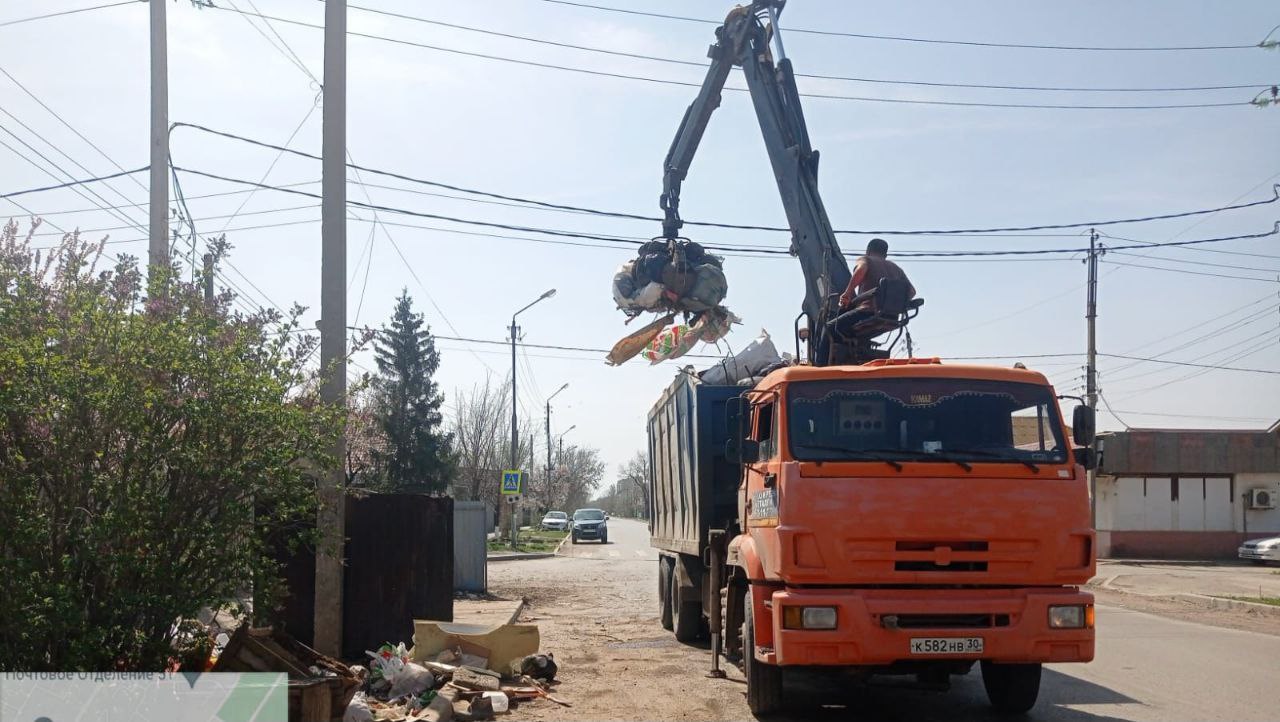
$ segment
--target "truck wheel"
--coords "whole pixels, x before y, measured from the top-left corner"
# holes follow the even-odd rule
[[[697,600],[687,600],[683,598],[680,585],[674,573],[669,581],[669,596],[671,603],[673,618],[673,631],[677,640],[683,643],[690,643],[698,641],[703,637],[704,627],[701,611],[701,606]]]
[[[983,659],[981,663],[983,683],[992,707],[1000,714],[1021,714],[1031,709],[1037,700],[1041,677],[1041,667],[1040,663],[1028,664],[997,664]]]
[[[662,628],[669,631],[673,629],[673,623],[672,602],[669,591],[671,580],[670,565],[665,557],[660,557],[659,562],[658,578],[660,613],[660,619]]]
[[[746,680],[748,706],[751,712],[758,716],[773,714],[781,709],[783,702],[782,671],[780,667],[759,662],[754,656],[755,642],[751,591],[745,593],[742,634],[742,651],[743,669]]]

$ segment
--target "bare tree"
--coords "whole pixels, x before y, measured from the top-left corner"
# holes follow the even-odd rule
[[[629,460],[620,467],[620,478],[617,486],[627,488],[628,494],[619,489],[619,495],[625,497],[630,496],[633,500],[630,506],[630,513],[642,519],[647,519],[649,515],[650,465],[647,450],[639,450]]]
[[[497,481],[500,473],[507,463],[506,449],[510,446],[506,437],[509,422],[507,402],[510,386],[509,381],[495,386],[491,377],[487,377],[482,385],[475,385],[469,392],[457,391],[454,395],[456,401],[451,430],[459,467],[458,476],[453,492],[457,499],[498,501]]]

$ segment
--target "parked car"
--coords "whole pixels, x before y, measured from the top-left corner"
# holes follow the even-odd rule
[[[574,512],[571,525],[571,541],[575,544],[584,539],[592,539],[608,544],[607,533],[607,515],[600,509],[589,508],[587,509],[579,509]]]
[[[1280,535],[1245,541],[1238,549],[1238,558],[1249,560],[1257,564],[1262,564],[1268,561],[1280,561]]]
[[[565,531],[569,525],[569,519],[567,513],[560,511],[549,511],[543,518],[540,523],[541,528],[545,530]]]

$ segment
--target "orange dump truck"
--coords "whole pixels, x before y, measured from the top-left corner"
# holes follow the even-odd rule
[[[1074,446],[1052,389],[1042,374],[1027,369],[945,364],[936,359],[880,360],[852,366],[792,366],[773,371],[753,387],[707,385],[681,373],[647,418],[651,464],[651,544],[660,550],[658,583],[662,623],[684,642],[714,634],[715,646],[744,667],[751,710],[762,715],[783,705],[782,676],[788,668],[842,667],[855,677],[910,675],[935,688],[978,665],[991,703],[1000,712],[1021,712],[1035,705],[1043,662],[1088,662],[1094,657],[1094,597],[1080,587],[1095,574],[1095,550],[1085,470],[1092,462],[1093,411],[1078,406],[1073,418]]]

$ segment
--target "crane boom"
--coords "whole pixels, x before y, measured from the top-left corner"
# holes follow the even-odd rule
[[[708,50],[711,63],[698,95],[685,113],[664,164],[664,182],[660,205],[664,212],[663,233],[666,238],[675,240],[683,224],[679,214],[680,189],[714,110],[719,106],[725,82],[734,65],[742,68],[792,234],[791,252],[799,259],[807,288],[802,309],[807,320],[809,359],[814,365],[826,365],[828,344],[845,342],[832,337],[825,322],[838,313],[836,297],[848,284],[851,274],[829,220],[817,187],[818,152],[811,146],[790,61],[783,54],[776,20],[787,0],[755,0],[748,6],[737,6],[716,31],[717,42]],[[769,45],[771,37],[777,39],[778,57],[776,64]]]

